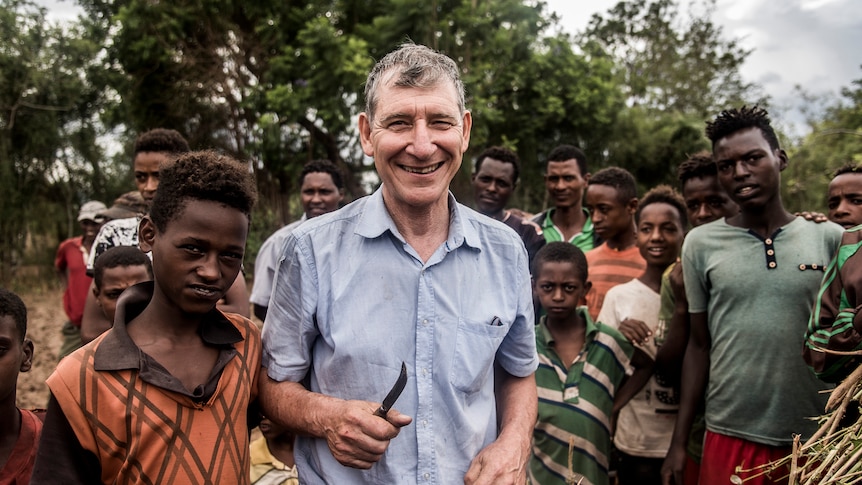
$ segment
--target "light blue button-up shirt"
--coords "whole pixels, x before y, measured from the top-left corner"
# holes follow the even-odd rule
[[[337,211],[309,221],[290,234],[285,245],[263,331],[264,349],[263,363],[272,379],[299,382],[308,376],[311,391],[350,400],[381,401],[398,377],[402,360],[407,363],[409,382],[394,408],[413,417],[413,422],[401,430],[379,462],[368,471],[344,467],[334,459],[324,439],[299,438],[294,452],[302,484],[415,483],[461,484],[472,459],[497,437],[494,373],[494,359],[510,374],[521,377],[530,376],[537,366],[529,269],[524,245],[513,229],[461,205],[449,195],[450,225],[448,238],[425,264],[401,236],[384,205],[381,190]]]

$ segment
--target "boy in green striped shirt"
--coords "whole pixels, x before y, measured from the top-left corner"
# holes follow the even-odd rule
[[[633,350],[631,344],[616,330],[591,320],[586,308],[577,306],[591,286],[587,279],[587,263],[583,252],[575,246],[564,242],[550,242],[538,252],[533,263],[533,284],[535,293],[547,313],[536,328],[537,349],[540,362],[535,375],[539,397],[537,422],[534,432],[529,477],[533,484],[558,484],[607,485],[611,436],[611,414],[615,392],[625,375]]]

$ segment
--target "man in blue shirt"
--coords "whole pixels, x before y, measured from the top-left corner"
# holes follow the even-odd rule
[[[472,118],[464,106],[464,90],[454,61],[423,46],[407,44],[379,60],[366,82],[366,110],[358,119],[363,152],[372,157],[383,185],[373,194],[334,212],[308,221],[288,236],[277,273],[263,334],[265,375],[259,384],[265,416],[282,423],[298,435],[295,453],[301,483],[524,483],[537,402],[533,372],[537,366],[527,251],[513,230],[456,202],[448,189],[468,147]],[[373,414],[398,375],[402,361],[407,364],[409,380],[395,407],[384,419]]]

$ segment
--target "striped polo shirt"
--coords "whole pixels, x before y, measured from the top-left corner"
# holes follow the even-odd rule
[[[581,484],[608,485],[609,454],[611,449],[610,418],[615,392],[625,375],[633,349],[630,343],[616,330],[600,323],[594,323],[587,313],[586,307],[579,307],[578,316],[586,322],[585,344],[579,355],[568,369],[554,350],[554,341],[543,317],[536,327],[536,337],[539,365],[535,375],[538,393],[538,420],[533,434],[532,455],[529,473],[533,484],[565,484],[567,478],[573,477],[576,484],[582,478]],[[572,475],[569,471],[569,453],[570,441],[572,445]]]

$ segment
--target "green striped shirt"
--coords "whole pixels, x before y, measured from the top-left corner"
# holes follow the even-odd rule
[[[862,350],[862,316],[859,311],[862,299],[862,254],[858,252],[862,246],[862,225],[847,230],[844,234],[839,249],[827,268],[811,316],[806,335],[806,343],[803,353],[806,361],[820,378],[828,382],[839,382],[854,370],[860,364],[860,358],[856,356],[825,353],[823,349],[846,352]]]
[[[610,429],[610,418],[615,392],[625,375],[634,347],[616,330],[592,321],[585,306],[578,308],[578,315],[587,323],[584,347],[568,370],[554,350],[554,342],[544,316],[536,328],[536,337],[539,365],[535,375],[538,393],[538,419],[533,435],[532,456],[529,472],[531,483],[536,484],[565,484],[567,478],[574,478],[574,484],[583,477],[582,485],[607,485],[611,442]],[[568,471],[569,442],[573,443],[572,474]]]
[[[582,209],[587,217],[581,232],[572,237],[568,242],[576,246],[585,253],[594,248],[594,234],[593,225],[589,213],[586,209]],[[561,232],[555,225],[552,218],[555,209],[551,208],[544,213],[544,217],[540,222],[546,242],[555,242],[564,240]],[[534,222],[538,222],[534,218]]]

